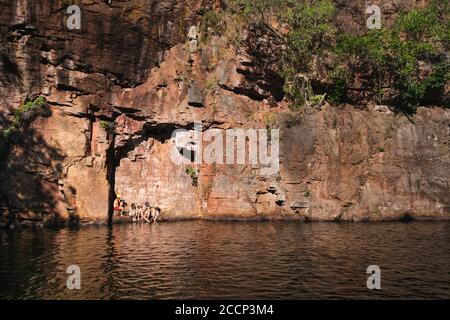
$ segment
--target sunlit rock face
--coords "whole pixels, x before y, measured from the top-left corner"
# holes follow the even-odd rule
[[[25,100],[40,95],[45,96],[52,111],[52,116],[38,119],[26,130],[22,143],[13,146],[1,163],[0,206],[5,220],[15,213],[17,219],[50,221],[56,218],[79,221],[106,220],[114,197],[118,194],[130,204],[142,205],[147,202],[162,209],[161,216],[167,219],[200,218],[252,218],[330,220],[380,220],[407,217],[448,218],[450,209],[450,154],[449,150],[450,114],[448,109],[421,108],[411,117],[393,113],[385,106],[325,106],[320,110],[307,108],[297,115],[289,114],[282,90],[283,84],[268,51],[263,55],[254,48],[265,48],[265,39],[249,32],[238,47],[223,37],[213,37],[204,42],[198,28],[201,18],[199,11],[205,5],[218,6],[221,1],[111,1],[82,1],[82,30],[67,30],[66,1],[0,1],[0,29],[6,37],[1,41],[0,80],[0,127],[9,122],[15,109]],[[239,164],[173,163],[171,153],[177,149],[172,138],[173,130],[180,129],[191,130],[198,121],[204,130],[271,127],[280,129],[280,171],[272,176],[261,175],[261,165]],[[364,9],[360,1],[336,1],[341,27],[357,31],[364,27]],[[417,1],[379,1],[389,17]],[[206,148],[209,142],[201,141],[201,148]],[[116,124],[112,130],[107,124],[112,122]]]

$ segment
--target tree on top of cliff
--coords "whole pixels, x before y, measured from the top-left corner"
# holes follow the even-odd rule
[[[311,99],[315,96],[311,84],[311,79],[326,71],[323,56],[331,49],[336,33],[336,28],[333,24],[335,9],[331,1],[327,0],[316,1],[312,4],[298,1],[242,0],[229,0],[230,4],[241,8],[240,12],[246,17],[248,24],[254,28],[264,28],[275,42],[281,43],[282,52],[279,58],[279,69],[284,81],[284,91],[292,100],[292,109],[296,110],[305,104],[309,104]],[[280,23],[279,29],[272,26],[273,18]]]
[[[431,104],[448,106],[448,97],[445,92],[449,79],[449,62],[448,47],[450,31],[448,1],[433,0],[425,8],[415,9],[401,13],[392,27],[379,30],[370,30],[360,35],[346,33],[341,30],[337,32],[335,8],[331,0],[306,1],[228,0],[231,6],[239,6],[249,25],[256,25],[267,30],[274,42],[282,42],[279,70],[285,81],[284,91],[292,101],[291,108],[297,111],[303,104],[312,105],[316,93],[327,94],[328,100],[337,103],[345,102],[360,103],[372,102],[389,104],[401,111],[409,113],[414,111],[419,104]],[[282,24],[282,28],[274,28],[270,21],[273,17]],[[282,32],[283,27],[289,31]]]
[[[339,79],[345,83],[342,89],[347,91],[347,96],[361,90],[368,93],[370,99],[379,103],[391,104],[400,110],[409,113],[414,112],[417,106],[424,103],[446,105],[445,88],[449,80],[449,68],[450,64],[448,52],[449,36],[450,30],[448,16],[448,3],[434,1],[425,8],[402,12],[391,29],[371,30],[362,35],[343,35],[338,39],[335,51],[337,62],[336,67],[341,71]]]
[[[330,50],[336,36],[337,29],[332,23],[335,11],[334,7],[330,1],[326,0],[320,0],[313,5],[303,4],[296,4],[289,8],[284,15],[284,19],[291,29],[286,39],[287,44],[283,53],[281,63],[281,71],[286,81],[285,90],[293,99],[295,105],[294,109],[301,107],[302,102],[309,103],[315,95],[311,85],[311,79],[324,76],[327,71],[323,62],[326,54]]]

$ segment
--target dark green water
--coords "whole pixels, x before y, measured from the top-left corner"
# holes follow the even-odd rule
[[[427,222],[356,224],[281,222],[223,222],[187,221],[170,223],[103,226],[90,226],[72,230],[24,229],[12,231],[0,230],[0,298],[51,299],[174,299],[195,298],[256,299],[261,298],[278,299],[357,298],[369,299],[376,298],[450,298],[450,222]],[[374,264],[381,267],[381,289],[377,292],[366,288],[366,267]],[[81,290],[67,290],[66,285],[68,265],[78,265],[81,270]]]

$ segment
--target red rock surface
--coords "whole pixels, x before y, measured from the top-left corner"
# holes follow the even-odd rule
[[[200,39],[196,51],[187,35],[190,27],[199,25],[198,9],[206,5],[218,5],[219,1],[181,0],[113,2],[111,6],[96,0],[82,1],[83,22],[81,31],[70,31],[65,28],[65,1],[0,1],[1,56],[0,97],[1,121],[5,122],[25,99],[43,95],[50,104],[52,116],[36,120],[27,130],[24,143],[15,146],[1,165],[0,197],[3,220],[13,211],[18,219],[51,220],[55,217],[106,221],[115,192],[130,203],[143,204],[147,201],[162,208],[162,218],[276,218],[326,220],[385,220],[405,217],[448,218],[450,214],[450,110],[430,107],[420,109],[411,117],[395,113],[383,106],[324,106],[321,110],[306,109],[297,114],[289,113],[282,93],[280,79],[273,74],[270,63],[260,64],[260,57],[252,55],[251,46],[264,40],[247,35],[246,45],[237,48],[225,38],[214,37],[207,42]],[[196,121],[202,121],[204,128],[264,128],[271,118],[270,126],[281,129],[280,154],[280,174],[269,177],[260,176],[258,167],[248,165],[174,165],[168,154],[173,148],[171,133],[176,128],[188,128]],[[336,1],[341,27],[357,32],[364,24],[363,4],[359,1]],[[388,23],[400,9],[422,1],[379,1]],[[189,166],[199,169],[199,183],[195,187],[185,170]],[[101,121],[116,121],[114,134],[101,128]]]

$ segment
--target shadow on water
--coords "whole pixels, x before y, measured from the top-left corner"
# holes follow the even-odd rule
[[[105,260],[102,264],[102,269],[105,276],[105,281],[100,288],[101,295],[106,295],[113,299],[118,298],[117,293],[117,285],[116,278],[120,276],[120,267],[119,262],[117,259],[118,253],[115,246],[115,242],[114,231],[113,227],[110,223],[107,228],[105,255]]]

